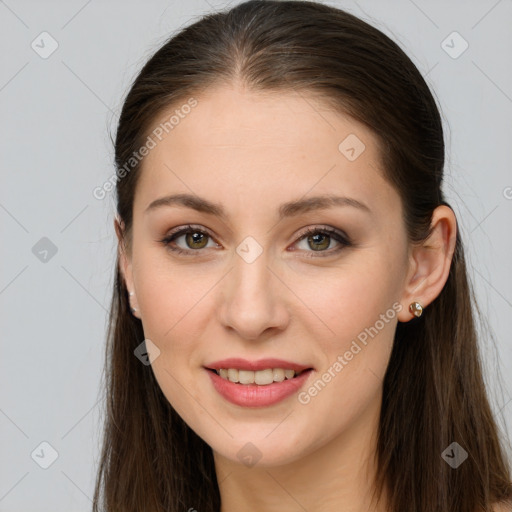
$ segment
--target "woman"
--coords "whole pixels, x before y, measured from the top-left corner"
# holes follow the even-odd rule
[[[480,366],[470,290],[456,217],[442,194],[444,147],[441,118],[431,92],[413,62],[383,33],[345,11],[312,2],[249,1],[222,13],[208,15],[171,38],[144,66],[125,100],[116,135],[118,257],[107,350],[107,417],[94,503],[94,511],[354,511],[468,512],[509,510],[512,497],[510,471],[486,395]]]

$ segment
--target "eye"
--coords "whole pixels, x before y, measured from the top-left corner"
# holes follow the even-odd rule
[[[313,251],[305,251],[311,253],[306,255],[308,257],[319,257],[328,256],[339,252],[345,247],[351,246],[352,244],[348,237],[341,232],[330,227],[321,227],[308,228],[300,237],[298,242],[306,242],[306,247],[311,248]],[[323,249],[329,248],[333,239],[337,242],[338,247],[332,250],[327,251]],[[314,254],[315,252],[323,254],[318,255]]]
[[[160,241],[164,246],[175,253],[194,256],[193,252],[205,248],[209,238],[211,238],[208,232],[191,225],[185,227],[171,233]],[[183,237],[184,237],[185,243],[185,248],[173,245],[175,241]]]
[[[340,252],[344,247],[348,247],[353,244],[345,234],[333,228],[327,226],[309,228],[304,232],[300,236],[296,243],[306,241],[307,246],[313,251],[305,250],[307,257],[323,257],[325,252],[327,256]],[[172,232],[160,241],[169,250],[177,254],[182,254],[188,256],[197,256],[201,251],[201,249],[207,248],[208,240],[213,238],[207,231],[193,225],[189,225]],[[185,247],[176,246],[176,241],[183,237],[184,239]],[[333,239],[337,242],[338,247],[327,251]],[[215,246],[220,247],[215,242]],[[323,253],[318,255],[313,253]]]

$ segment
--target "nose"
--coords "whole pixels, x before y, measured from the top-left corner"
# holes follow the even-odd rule
[[[223,280],[222,291],[219,295],[220,304],[217,309],[220,321],[227,329],[234,330],[239,337],[249,340],[261,340],[265,337],[275,336],[277,332],[284,330],[288,324],[290,315],[288,310],[286,297],[289,292],[280,275],[273,269],[269,267],[269,262],[264,251],[255,261],[247,262],[237,254],[233,257],[233,267]]]

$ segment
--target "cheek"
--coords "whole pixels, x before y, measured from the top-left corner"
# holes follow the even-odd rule
[[[302,298],[314,315],[306,310],[311,336],[322,350],[322,367],[320,374],[327,372],[326,379],[331,379],[330,375],[336,375],[329,387],[331,391],[324,394],[318,405],[323,401],[327,407],[332,407],[341,395],[348,410],[359,407],[356,402],[367,393],[366,400],[370,398],[379,386],[387,368],[397,322],[397,310],[401,307],[398,301],[400,297],[400,266],[397,258],[383,257],[384,251],[376,250],[361,254],[335,271],[322,269],[314,275],[303,276],[297,282],[296,295]]]
[[[329,425],[322,434],[324,441],[361,415],[371,402],[378,399],[391,352],[397,320],[397,310],[401,307],[396,299],[398,288],[393,269],[375,260],[370,270],[366,265],[341,272],[334,278],[317,281],[318,288],[311,288],[309,306],[321,319],[310,334],[323,354],[322,365],[318,372],[317,378],[299,397],[306,417],[330,418]],[[317,433],[311,433],[311,443],[317,442],[314,438]]]
[[[385,313],[399,297],[396,273],[389,263],[373,258],[368,258],[364,262],[361,258],[357,263],[343,266],[338,269],[321,269],[313,273],[303,273],[301,277],[296,279],[293,287],[296,294],[307,307],[307,313],[309,318],[312,312],[318,321],[318,330],[322,329],[325,333],[322,337],[327,338],[331,337],[345,340],[356,335],[366,327],[372,325],[379,319],[380,315]]]
[[[191,407],[191,404],[200,403],[201,397],[191,385],[191,367],[197,362],[197,354],[201,354],[200,342],[204,337],[208,315],[204,308],[208,301],[205,295],[215,285],[213,277],[206,281],[196,273],[182,270],[168,262],[163,264],[155,258],[151,262],[148,258],[139,268],[137,287],[137,295],[140,311],[143,321],[144,336],[152,341],[159,349],[158,357],[152,361],[151,368],[162,392],[170,404],[186,422],[196,425],[200,418],[195,416],[201,414],[200,407]],[[194,368],[194,379],[200,373],[198,368]]]
[[[136,277],[137,298],[143,322],[145,334],[151,339],[151,336],[165,344],[174,339],[182,340],[185,333],[187,339],[192,341],[197,338],[196,334],[200,331],[200,320],[206,316],[201,314],[201,301],[207,298],[208,291],[213,289],[217,279],[213,272],[192,271],[190,267],[185,268],[170,261],[163,250],[151,251],[147,250],[138,261]]]
[[[190,425],[209,424],[202,407],[204,387],[209,386],[209,376],[199,367],[205,362],[205,335],[211,332],[212,314],[212,297],[219,285],[220,274],[210,269],[201,270],[192,266],[185,268],[167,261],[162,263],[160,258],[155,258],[151,261],[146,260],[138,275],[137,294],[145,338],[150,339],[159,349],[158,357],[151,364],[152,370],[162,392],[167,400],[184,420]]]

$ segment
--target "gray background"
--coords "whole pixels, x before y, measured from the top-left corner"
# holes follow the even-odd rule
[[[109,132],[115,133],[116,120],[129,85],[144,62],[172,32],[211,10],[230,4],[210,1],[46,1],[0,0],[0,35],[2,62],[0,69],[1,163],[0,214],[1,237],[0,296],[2,351],[0,374],[0,511],[90,511],[101,434],[100,381],[116,245],[113,227],[114,202],[111,195],[100,202],[91,192],[114,172]],[[470,274],[482,310],[495,339],[483,337],[481,344],[492,403],[504,436],[512,423],[512,348],[509,340],[512,327],[511,221],[512,211],[511,135],[512,131],[512,30],[512,0],[444,1],[409,0],[359,1],[326,2],[346,9],[367,20],[395,39],[423,72],[439,100],[445,124],[447,148],[446,193],[457,214],[466,247]],[[51,38],[39,35],[46,30],[58,44],[57,50],[46,58],[39,56],[51,49]],[[58,457],[46,470],[41,467],[51,462],[54,449]]]

